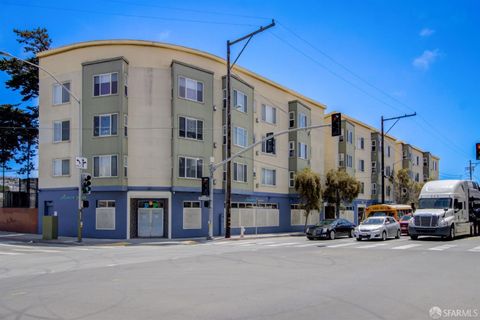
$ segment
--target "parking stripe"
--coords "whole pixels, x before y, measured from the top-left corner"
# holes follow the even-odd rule
[[[419,244],[408,244],[410,245],[405,245],[391,248],[391,249],[402,250],[408,249],[421,246],[423,245]]]
[[[441,251],[451,248],[458,246],[456,245],[443,245],[441,246],[433,247],[428,249],[428,250],[437,251]]]

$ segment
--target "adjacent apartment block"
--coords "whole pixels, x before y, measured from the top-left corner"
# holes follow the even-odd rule
[[[39,140],[39,220],[44,215],[58,214],[60,235],[74,236],[77,232],[78,189],[81,171],[92,176],[92,192],[86,197],[90,207],[83,209],[84,236],[110,238],[159,237],[173,238],[205,236],[208,232],[208,210],[200,200],[201,176],[207,176],[209,161],[220,162],[225,156],[225,84],[226,64],[223,59],[207,53],[179,46],[145,41],[114,40],[79,43],[39,53],[40,65],[53,74],[81,100],[79,104],[46,73],[40,71],[40,126],[52,130],[41,130]],[[246,227],[248,232],[275,232],[303,230],[304,219],[293,186],[296,172],[308,166],[323,175],[325,165],[324,134],[322,130],[286,134],[276,139],[276,153],[267,153],[263,144],[233,161],[232,233],[238,233],[240,225]],[[234,67],[232,79],[232,154],[273,132],[324,123],[324,105],[240,67]],[[214,235],[224,234],[224,172],[217,170],[214,179]],[[75,157],[80,155],[87,158],[88,168],[82,171],[75,167]],[[319,220],[318,213],[311,216],[309,224]]]

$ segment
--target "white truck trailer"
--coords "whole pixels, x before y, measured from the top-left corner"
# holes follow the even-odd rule
[[[438,236],[443,238],[452,239],[460,235],[472,235],[478,232],[478,223],[480,220],[480,189],[478,184],[472,181],[460,180],[437,180],[428,182],[424,185],[420,193],[418,208],[413,215],[413,219],[410,220],[408,229],[411,239],[415,240],[420,236]]]

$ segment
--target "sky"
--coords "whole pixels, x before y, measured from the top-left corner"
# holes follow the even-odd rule
[[[327,105],[326,112],[339,111],[379,129],[381,116],[392,117],[417,112],[416,116],[400,120],[389,132],[393,136],[440,157],[440,178],[468,178],[467,168],[469,160],[475,161],[475,143],[480,142],[480,58],[480,0],[389,1],[373,0],[303,1],[197,1],[110,0],[54,1],[0,0],[0,49],[18,55],[24,55],[12,30],[46,27],[53,41],[53,48],[77,42],[105,39],[135,39],[165,42],[201,50],[226,58],[226,40],[233,40],[251,32],[275,19],[276,26],[254,37],[238,61],[239,65]],[[0,72],[0,104],[20,102],[20,96],[6,89],[3,83],[8,77]],[[241,49],[241,44],[231,49],[234,57]],[[474,173],[474,178],[480,180],[480,164]]]

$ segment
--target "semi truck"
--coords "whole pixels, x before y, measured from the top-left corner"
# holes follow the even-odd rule
[[[416,240],[420,236],[436,236],[451,240],[460,235],[478,235],[479,231],[480,215],[480,188],[477,182],[462,180],[437,180],[426,182],[420,193],[418,208],[414,213],[412,219],[410,219],[408,228],[411,239]]]

